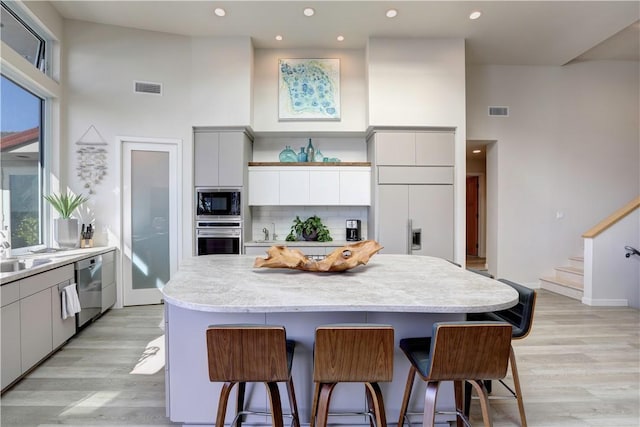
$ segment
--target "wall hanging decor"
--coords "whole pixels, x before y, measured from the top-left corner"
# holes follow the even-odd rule
[[[95,193],[94,189],[95,185],[99,184],[107,173],[107,153],[106,146],[108,145],[104,139],[92,124],[79,139],[76,143],[78,147],[76,152],[78,157],[77,175],[84,183],[84,187],[90,195]]]
[[[279,59],[279,120],[340,120],[340,59]]]

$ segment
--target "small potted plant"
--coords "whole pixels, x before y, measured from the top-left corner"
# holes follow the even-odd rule
[[[70,216],[80,205],[89,199],[81,194],[77,195],[71,195],[67,193],[58,194],[45,195],[44,197],[59,214],[61,218],[57,218],[54,223],[54,236],[60,247],[68,248],[72,248],[76,247],[79,241],[78,224],[78,220]]]
[[[307,241],[316,241],[327,242],[332,241],[329,231],[318,216],[315,215],[303,221],[297,215],[293,222],[290,233],[286,236],[286,241],[295,241],[301,238]]]

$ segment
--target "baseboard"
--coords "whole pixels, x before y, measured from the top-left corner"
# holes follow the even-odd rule
[[[583,304],[591,306],[600,306],[621,307],[628,307],[628,299],[598,299],[583,297],[581,301]]]

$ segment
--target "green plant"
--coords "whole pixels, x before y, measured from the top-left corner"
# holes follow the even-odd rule
[[[77,195],[71,195],[67,193],[62,193],[58,195],[54,194],[44,196],[44,197],[60,215],[64,219],[68,219],[76,208],[80,205],[89,199],[81,194]]]
[[[329,231],[318,216],[315,215],[303,221],[297,215],[293,222],[290,233],[286,236],[286,241],[296,241],[301,237],[306,240],[315,240],[323,242],[333,241]]]

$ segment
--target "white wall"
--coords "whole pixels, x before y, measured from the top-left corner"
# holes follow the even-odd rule
[[[489,139],[498,141],[488,155],[488,257],[491,271],[499,276],[536,286],[541,275],[552,275],[554,267],[566,264],[568,256],[582,254],[582,233],[639,194],[640,187],[639,82],[639,62],[588,62],[558,67],[508,66],[469,66],[467,76],[467,132],[470,139]],[[489,118],[486,111],[488,106],[510,106],[510,117]]]
[[[104,244],[102,232],[108,230],[112,237],[109,244],[118,244],[120,237],[120,151],[116,144],[116,136],[135,137],[177,138],[183,141],[181,202],[183,218],[191,219],[192,172],[192,157],[190,95],[191,40],[186,37],[69,20],[65,24],[63,46],[66,66],[63,71],[65,111],[63,122],[64,135],[62,149],[68,165],[66,173],[70,188],[75,192],[86,192],[76,173],[77,161],[75,143],[92,124],[108,144],[107,149],[108,170],[105,179],[96,188],[87,205],[91,211],[89,215],[95,218],[97,244]],[[134,80],[163,83],[163,95],[134,94],[133,90]],[[192,222],[185,220],[181,230],[182,247],[178,254],[191,254],[192,236]],[[92,218],[82,218],[86,222]]]
[[[585,289],[583,302],[590,305],[628,305],[635,308],[640,308],[640,257],[634,256],[626,259],[624,246],[640,247],[640,209],[636,210],[625,217],[597,236],[592,239],[586,239],[584,252],[585,260],[591,259],[591,270],[586,269],[588,265],[585,261]]]
[[[191,115],[189,119],[193,126],[247,126],[251,124],[252,118],[252,82],[253,48],[249,37],[209,38],[195,38],[191,40],[191,51],[186,53],[190,55],[187,60],[191,62],[191,72],[182,71],[180,74],[191,94]],[[170,61],[174,61],[173,57],[169,55]]]
[[[463,39],[420,39],[414,38],[398,39],[370,38],[367,48],[367,71],[369,103],[367,120],[369,126],[420,126],[455,127],[455,216],[454,223],[455,231],[454,260],[459,263],[465,263],[466,242],[465,191],[466,124],[465,95],[465,48]]]
[[[347,49],[336,50],[322,49],[256,49],[254,53],[254,79],[253,94],[254,106],[252,126],[255,132],[280,131],[299,131],[308,132],[319,131],[342,132],[363,132],[366,128],[366,120],[365,113],[367,100],[365,78],[365,54],[363,50]],[[340,58],[340,68],[341,116],[341,121],[278,121],[278,61],[282,58]]]

